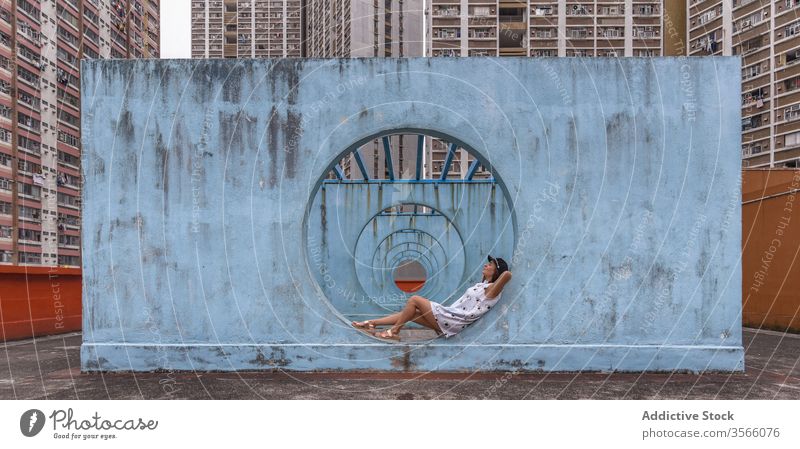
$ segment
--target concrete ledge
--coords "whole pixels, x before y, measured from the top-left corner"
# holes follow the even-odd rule
[[[463,372],[492,371],[548,372],[552,371],[657,372],[685,371],[694,373],[711,371],[744,372],[744,349],[740,346],[644,345],[557,345],[547,344],[459,345],[429,344],[289,344],[263,345],[239,343],[225,344],[158,345],[131,343],[84,343],[81,347],[82,371],[151,371],[162,370],[195,371],[285,370],[290,371],[346,371],[359,370]]]

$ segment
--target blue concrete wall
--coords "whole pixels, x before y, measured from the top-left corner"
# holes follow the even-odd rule
[[[96,60],[82,61],[84,325],[81,365],[84,370],[152,370],[156,369],[421,370],[461,371],[484,370],[744,370],[741,334],[739,58],[667,58],[645,59],[413,58],[409,59],[251,60]],[[314,193],[326,171],[355,143],[392,130],[442,135],[475,150],[496,175],[504,198],[512,205],[513,255],[507,256],[515,276],[496,309],[457,336],[422,344],[387,344],[353,330],[317,282],[308,255],[308,221]]]

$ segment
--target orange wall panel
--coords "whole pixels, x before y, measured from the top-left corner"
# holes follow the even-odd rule
[[[54,267],[0,266],[0,341],[6,341],[81,330],[81,277],[80,270]]]
[[[742,230],[743,258],[742,262],[743,302],[743,325],[753,327],[800,332],[800,191],[800,169],[749,169],[743,171],[742,198]]]

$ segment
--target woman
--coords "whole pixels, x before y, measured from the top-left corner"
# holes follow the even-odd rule
[[[488,262],[483,266],[481,282],[469,288],[455,303],[447,307],[417,295],[410,297],[402,310],[397,313],[377,319],[351,323],[354,327],[371,331],[377,326],[384,325],[393,325],[388,330],[374,334],[378,337],[395,340],[399,340],[399,332],[408,321],[412,321],[436,331],[439,335],[443,334],[447,337],[453,336],[481,317],[496,304],[506,283],[510,281],[512,276],[504,259],[488,256]]]

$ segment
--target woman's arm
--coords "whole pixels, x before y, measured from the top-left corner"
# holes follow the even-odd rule
[[[500,275],[498,279],[485,290],[486,296],[489,299],[493,299],[497,297],[502,291],[506,283],[510,281],[512,277],[512,273],[509,271],[505,271]]]

